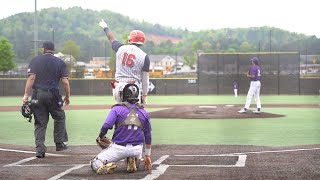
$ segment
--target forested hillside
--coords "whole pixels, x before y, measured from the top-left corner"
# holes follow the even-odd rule
[[[126,43],[126,38],[129,32],[134,29],[139,29],[145,32],[146,36],[154,41],[147,41],[143,47],[146,52],[150,54],[170,54],[189,55],[199,49],[208,52],[243,52],[266,51],[298,51],[302,53],[315,54],[320,54],[320,39],[314,36],[308,36],[270,27],[254,27],[238,29],[225,29],[205,30],[197,32],[192,32],[185,29],[175,29],[157,24],[134,20],[126,16],[106,10],[102,11],[96,11],[75,7],[70,9],[53,8],[45,9],[38,12],[38,38],[40,41],[45,40],[54,40],[58,51],[62,50],[66,42],[74,41],[80,48],[81,54],[78,61],[87,61],[94,56],[108,56],[112,53],[109,42],[103,32],[98,25],[101,18],[105,19],[118,40]],[[17,62],[29,62],[33,56],[34,17],[34,13],[20,13],[0,20],[0,36],[7,38],[14,48]]]

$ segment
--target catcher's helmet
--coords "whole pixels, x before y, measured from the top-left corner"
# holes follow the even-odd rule
[[[135,103],[139,101],[139,89],[137,85],[135,84],[128,84],[123,88],[122,97],[122,102],[124,102]]]
[[[21,112],[23,116],[23,117],[28,118],[28,122],[31,122],[32,118],[32,115],[33,113],[30,107],[29,103],[25,104],[23,104],[21,108]]]
[[[28,122],[31,122],[32,118],[33,111],[32,110],[33,106],[37,104],[38,102],[38,100],[32,100],[30,101],[29,101],[21,106],[21,113],[23,117],[28,118]]]
[[[131,44],[136,44],[143,45],[145,41],[145,35],[142,31],[138,30],[135,30],[131,31],[129,36],[128,37],[128,43]]]

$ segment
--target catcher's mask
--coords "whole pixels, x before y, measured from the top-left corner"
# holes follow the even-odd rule
[[[135,103],[139,101],[139,89],[137,85],[135,84],[128,84],[123,88],[122,95],[122,102],[124,102]]]
[[[31,123],[33,111],[32,110],[33,106],[35,106],[38,102],[38,100],[33,100],[29,101],[27,103],[23,104],[21,108],[21,112],[23,116],[24,117],[28,119],[28,123],[29,122]]]

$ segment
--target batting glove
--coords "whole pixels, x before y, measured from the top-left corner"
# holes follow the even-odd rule
[[[99,26],[103,29],[108,28],[108,26],[106,22],[102,19],[101,20],[99,23]]]

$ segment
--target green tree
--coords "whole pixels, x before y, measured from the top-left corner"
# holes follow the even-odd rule
[[[15,66],[15,64],[13,60],[15,56],[13,51],[12,48],[12,44],[10,44],[6,38],[0,38],[0,71],[4,72],[4,73],[14,68]]]
[[[190,67],[191,69],[195,63],[196,63],[197,59],[195,55],[188,55],[190,56],[186,55],[182,57],[184,57],[184,63]]]
[[[67,54],[72,55],[75,59],[79,59],[81,56],[80,46],[78,45],[77,44],[75,41],[69,40],[65,42],[63,47],[61,51],[63,54]]]
[[[241,43],[240,47],[240,51],[243,52],[248,52],[252,50],[252,46],[250,44],[250,42],[249,44],[246,40],[245,42]]]

